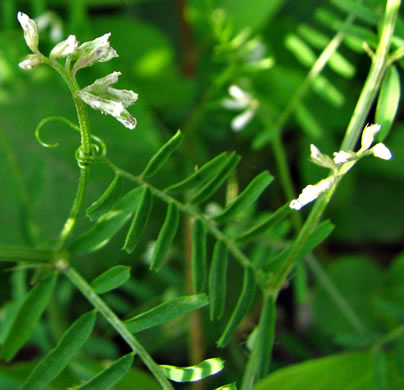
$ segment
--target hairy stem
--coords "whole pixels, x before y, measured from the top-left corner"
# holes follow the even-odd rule
[[[69,265],[63,271],[68,278],[73,284],[86,298],[103,316],[122,337],[132,349],[136,353],[137,353],[144,363],[159,382],[163,389],[173,390],[172,386],[165,376],[158,364],[154,361],[144,348],[128,329],[125,325],[110,308],[95,292],[91,287],[77,271]]]

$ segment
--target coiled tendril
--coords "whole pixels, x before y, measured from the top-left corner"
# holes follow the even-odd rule
[[[83,152],[82,145],[77,149],[75,155],[77,161],[80,168],[83,168],[91,165],[96,160],[101,158],[105,158],[107,153],[107,148],[105,142],[101,139],[95,135],[91,135],[91,138],[96,142],[90,145],[91,150],[89,155]],[[57,147],[59,143],[49,144],[43,141],[40,136],[40,131],[45,124],[51,121],[61,121],[65,123],[70,127],[79,132],[80,132],[80,128],[72,122],[66,118],[61,116],[50,116],[40,121],[35,130],[35,136],[38,142],[43,146],[49,148]]]

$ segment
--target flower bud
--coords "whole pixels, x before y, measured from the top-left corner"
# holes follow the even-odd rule
[[[324,154],[313,144],[310,145],[311,154],[310,158],[313,163],[320,166],[327,168],[334,169],[336,168],[335,164],[331,158],[327,155]]]
[[[379,143],[375,145],[371,150],[374,156],[385,160],[389,160],[393,157],[391,152],[383,143]]]
[[[79,46],[77,53],[77,60],[73,68],[73,74],[75,74],[79,69],[92,66],[95,62],[105,62],[115,57],[118,57],[118,55],[114,49],[110,46],[109,39],[111,33],[108,33],[92,41],[86,42]]]
[[[28,47],[30,48],[33,53],[40,54],[38,47],[39,40],[38,29],[36,22],[28,17],[29,16],[21,12],[18,12],[17,17],[19,22],[21,26],[24,31],[24,38],[26,42]]]
[[[57,44],[51,51],[49,57],[54,59],[61,58],[65,57],[72,54],[76,52],[78,48],[78,42],[75,36],[74,35],[70,35],[67,39]]]
[[[374,139],[376,135],[380,130],[382,125],[378,124],[374,124],[369,126],[368,127],[367,125],[363,131],[361,141],[361,147],[358,153],[368,150],[374,141]]]
[[[334,157],[333,159],[336,164],[340,164],[345,163],[349,161],[357,160],[358,158],[357,154],[355,152],[349,151],[338,151],[340,152],[335,152],[333,153]]]
[[[38,54],[29,54],[25,59],[25,60],[19,63],[19,67],[25,70],[29,70],[41,64],[42,62],[42,55]]]

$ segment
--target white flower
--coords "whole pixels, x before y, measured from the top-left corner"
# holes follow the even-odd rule
[[[92,84],[76,92],[76,93],[82,100],[93,108],[100,111],[105,114],[108,114],[114,117],[126,127],[130,129],[134,129],[137,123],[136,119],[130,115],[126,108],[137,100],[138,95],[132,91],[128,90],[120,90],[110,87],[110,85],[115,84],[121,74],[120,72],[114,72],[98,80]]]
[[[385,160],[389,160],[393,157],[391,152],[383,143],[379,143],[375,145],[371,150],[374,156]]]
[[[67,39],[57,44],[51,51],[49,55],[50,58],[62,58],[72,54],[76,52],[78,48],[78,43],[79,43],[74,35],[70,35]]]
[[[29,54],[24,61],[23,61],[19,63],[19,67],[25,70],[29,70],[41,64],[42,62],[42,55],[38,54]]]
[[[335,170],[336,166],[332,159],[327,155],[324,154],[313,144],[310,145],[311,154],[310,158],[312,162],[316,164],[317,165]]]
[[[115,57],[118,57],[118,55],[114,49],[110,45],[109,38],[112,33],[107,33],[100,37],[88,42],[86,42],[79,46],[76,57],[78,58],[73,68],[72,74],[75,74],[79,69],[91,66],[97,62],[105,62]]]
[[[374,141],[374,139],[376,135],[381,129],[381,125],[379,124],[373,124],[369,126],[366,126],[364,130],[363,131],[361,141],[361,147],[358,153],[368,150]]]
[[[337,179],[337,176],[334,175],[322,180],[314,185],[309,185],[304,188],[302,192],[297,199],[290,201],[289,207],[296,210],[299,210],[306,205],[316,199],[322,194],[329,190],[333,186]]]
[[[234,131],[239,131],[243,129],[251,120],[254,116],[259,104],[257,100],[255,99],[249,94],[236,85],[231,85],[229,88],[229,93],[232,97],[232,99],[228,98],[224,99],[222,103],[225,108],[232,110],[244,110],[241,114],[237,115],[231,122],[231,126]]]
[[[357,158],[357,157],[356,153],[349,151],[348,152],[344,151],[340,151],[338,152],[334,152],[333,155],[334,155],[334,159],[333,159],[336,164],[340,164],[345,163],[349,161],[356,160]]]
[[[33,53],[40,54],[38,47],[39,40],[38,29],[36,22],[28,17],[29,16],[21,12],[18,12],[17,17],[20,24],[24,32],[24,38],[26,42],[28,47],[30,48]]]

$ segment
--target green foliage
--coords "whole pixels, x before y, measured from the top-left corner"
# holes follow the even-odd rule
[[[0,356],[8,365],[0,368],[0,389],[133,389],[174,389],[172,382],[206,381],[205,388],[250,390],[254,389],[335,388],[403,388],[404,254],[399,253],[404,229],[401,201],[404,154],[400,106],[404,34],[399,0],[350,0],[323,2],[224,0],[169,2],[94,0],[89,2],[41,1],[23,8],[38,20],[19,12],[19,2],[5,1],[0,26],[0,174],[2,178],[0,246],[1,277]],[[141,369],[132,367],[135,355],[142,364]],[[66,10],[66,21],[53,10]],[[328,175],[310,163],[332,170]]]

